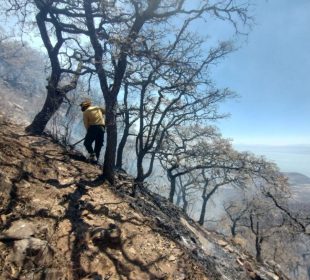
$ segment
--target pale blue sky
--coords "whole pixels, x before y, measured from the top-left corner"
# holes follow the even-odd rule
[[[276,162],[283,171],[298,171],[310,176],[310,127],[309,123],[310,117],[310,0],[305,0],[256,0],[254,12],[256,23],[246,40],[242,44],[240,49],[228,57],[214,69],[213,76],[218,86],[231,88],[240,96],[238,100],[225,102],[220,110],[231,113],[231,117],[218,123],[224,137],[231,138],[236,147],[241,150],[250,150],[257,154],[261,154]]]
[[[241,96],[238,100],[226,102],[221,109],[232,114],[229,119],[221,121],[219,125],[224,136],[232,138],[236,144],[269,144],[273,145],[302,144],[310,144],[310,74],[310,0],[273,0],[267,1],[257,0],[254,12],[256,23],[248,37],[239,50],[233,53],[217,66],[213,74],[218,85],[222,87],[229,87]]]

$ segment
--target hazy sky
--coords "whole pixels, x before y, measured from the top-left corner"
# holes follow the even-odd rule
[[[233,138],[235,144],[269,144],[273,145],[300,144],[310,144],[310,28],[310,0],[305,0],[256,0],[254,12],[256,23],[248,37],[239,50],[235,52],[218,65],[213,74],[218,85],[222,87],[229,87],[241,96],[238,100],[226,102],[221,109],[232,114],[229,119],[221,121],[219,125],[225,137]]]
[[[253,10],[256,23],[246,39],[239,38],[240,49],[229,56],[213,70],[213,76],[219,87],[228,87],[236,92],[240,96],[236,101],[230,100],[220,107],[223,111],[231,113],[231,117],[218,123],[224,137],[232,138],[234,146],[239,150],[247,150],[259,155],[264,155],[267,159],[277,163],[281,171],[300,172],[310,177],[310,47],[310,0],[305,0],[253,0],[256,6]],[[221,28],[216,36],[224,38],[229,32],[226,28]],[[217,29],[215,24],[212,28]]]

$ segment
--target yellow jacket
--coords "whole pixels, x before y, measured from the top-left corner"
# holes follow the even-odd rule
[[[85,128],[87,129],[92,125],[105,125],[105,118],[104,120],[105,109],[95,106],[89,106],[83,113],[83,119]]]

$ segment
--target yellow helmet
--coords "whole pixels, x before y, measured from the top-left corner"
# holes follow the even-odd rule
[[[80,105],[82,108],[86,108],[90,106],[91,106],[91,102],[88,98],[88,100],[84,100],[84,101],[80,103]]]

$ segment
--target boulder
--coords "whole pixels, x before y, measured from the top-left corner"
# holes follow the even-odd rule
[[[26,239],[34,235],[35,231],[35,226],[30,222],[22,220],[17,221],[13,222],[9,229],[5,230],[0,236],[0,240],[10,239],[15,240],[19,240]]]

